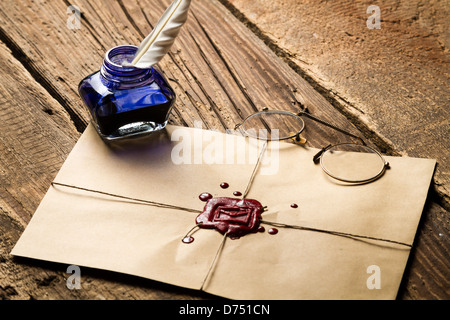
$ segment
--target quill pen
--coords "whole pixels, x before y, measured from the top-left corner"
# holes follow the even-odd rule
[[[152,31],[140,44],[133,60],[129,65],[139,68],[149,68],[159,62],[169,50],[174,42],[181,28],[187,20],[191,0],[175,0],[165,11]]]

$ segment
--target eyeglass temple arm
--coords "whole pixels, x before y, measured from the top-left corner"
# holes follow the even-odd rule
[[[314,116],[307,112],[302,111],[297,114],[299,117],[304,116],[305,116],[311,119],[338,131],[342,133],[352,137],[358,140],[364,145],[366,145],[366,144],[363,139],[357,136],[335,126],[329,123]]]
[[[313,160],[314,163],[317,164],[318,164],[323,153],[329,149],[332,145],[329,145],[323,148],[318,152],[314,155]]]

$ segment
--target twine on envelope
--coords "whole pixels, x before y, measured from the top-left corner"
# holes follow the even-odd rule
[[[403,246],[410,248],[413,246],[412,245],[405,243],[393,240],[374,237],[321,229],[314,228],[295,225],[291,225],[275,222],[268,221],[261,219],[260,223],[278,227],[299,230],[323,233],[362,241],[369,240],[380,241]],[[170,209],[180,210],[195,213],[201,213],[204,211],[195,209],[161,203],[153,201],[119,195],[107,192],[90,189],[57,182],[53,182],[50,184],[54,187],[58,186],[63,187],[70,188],[86,192],[94,193],[117,198],[127,200],[146,205]],[[199,290],[204,292],[204,288],[211,274],[224,247],[226,239],[228,235],[225,233],[221,242],[203,280]],[[253,171],[249,182],[243,196],[244,199],[249,192],[262,158],[267,146],[266,142]],[[190,234],[195,229],[200,226],[196,225],[190,230],[186,236]]]
[[[242,197],[245,199],[249,192],[255,177],[262,159],[264,155],[267,148],[267,141],[266,141],[260,153],[248,183],[246,189],[243,194]]]
[[[261,220],[261,223],[279,227],[299,230],[316,232],[329,234],[331,235],[345,237],[353,239],[381,241],[384,242],[404,246],[411,248],[411,244],[393,240],[375,237],[342,232],[295,225],[291,225],[263,220]],[[71,188],[87,192],[95,193],[117,198],[131,201],[157,207],[184,211],[201,214],[204,211],[195,209],[178,206],[142,199],[134,198],[96,190],[76,186],[57,182],[52,182],[50,185]],[[258,169],[267,150],[268,141],[265,142],[259,155],[253,170],[246,188],[242,196],[244,200],[250,191],[252,185],[256,176]],[[224,241],[222,241],[212,265],[204,281],[205,282],[224,243]],[[188,232],[187,236],[196,228],[198,228],[198,224]]]
[[[352,233],[347,233],[335,231],[320,229],[308,227],[294,225],[290,225],[286,224],[261,220],[261,223],[266,224],[277,227],[281,227],[285,228],[301,230],[308,231],[323,233],[354,239],[359,238],[357,239],[372,240],[381,241],[404,246],[412,248],[412,245],[398,241],[380,238],[368,236],[351,234]]]
[[[100,194],[108,196],[141,203],[152,206],[163,208],[173,209],[186,211],[196,213],[202,213],[202,211],[194,209],[178,206],[161,203],[148,200],[140,199],[131,197],[123,196],[106,192],[75,186],[56,182],[52,182],[51,185],[54,186],[60,186],[79,190],[88,192]]]
[[[337,236],[345,237],[355,239],[359,238],[359,239],[380,241],[405,246],[410,248],[413,246],[410,244],[393,240],[374,237],[341,232],[337,231],[328,230],[302,226],[296,225],[291,225],[263,220],[261,220],[261,223],[279,227],[307,231],[317,232],[324,233]],[[185,211],[195,213],[201,213],[204,211],[195,209],[161,203],[148,200],[141,199],[119,195],[101,191],[80,187],[61,183],[57,182],[52,182],[51,185],[54,186],[60,186],[88,192],[100,194],[121,199],[128,200],[152,206],[163,208]],[[195,228],[199,226],[197,224],[188,234]],[[251,184],[249,183],[247,194]],[[255,169],[258,167],[256,165]]]
[[[273,226],[300,230],[317,232],[330,234],[332,235],[356,239],[372,240],[381,241],[389,243],[396,244],[404,246],[411,248],[412,245],[403,242],[392,240],[374,237],[354,234],[335,231],[320,229],[295,225],[291,225],[263,220],[261,220],[261,223],[271,225]],[[268,141],[265,141],[264,145],[258,159],[250,178],[246,189],[242,197],[246,198],[250,190],[258,169],[260,164],[267,149]]]
[[[205,276],[201,286],[199,290],[201,291],[205,291],[203,289],[212,271],[213,270],[217,260],[224,246],[227,236],[227,234],[224,234],[224,235],[213,260]]]

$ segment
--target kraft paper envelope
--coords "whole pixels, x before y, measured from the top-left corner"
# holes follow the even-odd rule
[[[67,159],[28,225],[12,252],[13,255],[120,272],[206,292],[232,299],[395,299],[419,222],[435,166],[435,160],[386,156],[391,168],[376,182],[351,187],[330,179],[312,159],[317,150],[289,143],[270,144],[237,136],[198,129],[169,126],[162,132],[142,142],[137,141],[127,145],[106,146],[90,125]],[[198,198],[201,193],[207,192],[216,197],[234,197],[233,191],[241,191],[247,198],[259,201],[267,209],[262,215],[265,231],[249,234],[237,239],[225,237],[216,230],[199,228],[192,233],[194,242],[187,244],[180,241],[196,224],[195,219],[206,204]],[[273,226],[264,222],[277,224],[278,233],[274,235],[266,231]],[[342,236],[329,231],[361,236],[368,238]],[[226,190],[220,187],[222,181],[230,185]],[[298,208],[291,208],[292,203],[298,204]],[[153,201],[147,204],[138,199]]]

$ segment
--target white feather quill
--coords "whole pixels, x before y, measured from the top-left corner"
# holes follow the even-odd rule
[[[174,0],[170,6],[166,10],[152,31],[141,43],[133,60],[130,65],[140,68],[149,68],[159,62],[167,53],[173,44],[181,28],[187,20],[191,0]]]

